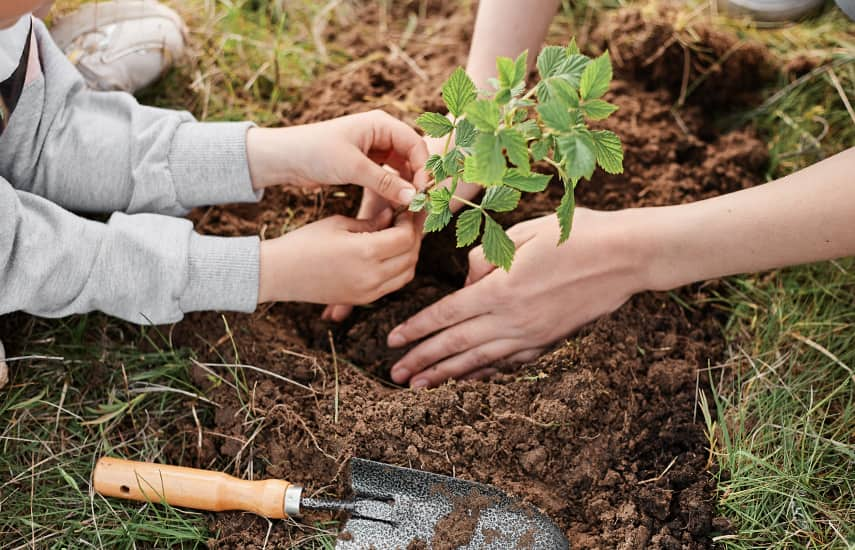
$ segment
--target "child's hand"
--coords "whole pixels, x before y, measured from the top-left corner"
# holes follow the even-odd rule
[[[388,208],[371,220],[356,220],[340,216],[333,216],[303,227],[277,239],[261,242],[259,302],[284,301],[297,301],[317,303],[366,304],[400,288],[413,279],[418,255],[418,234],[412,213],[405,212],[398,216],[391,228],[385,229],[392,221],[393,213]]]
[[[408,204],[416,192],[416,187],[423,188],[428,180],[423,168],[428,156],[424,141],[411,127],[382,111],[371,111],[314,124],[280,129],[250,128],[247,138],[248,155],[253,185],[256,189],[276,185],[287,185],[309,188],[326,185],[356,184],[373,191],[395,205]],[[383,168],[384,163],[397,171],[397,175]]]

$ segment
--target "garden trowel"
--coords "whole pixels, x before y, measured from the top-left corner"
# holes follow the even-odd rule
[[[272,518],[299,517],[304,510],[342,511],[350,514],[334,547],[340,550],[405,550],[409,548],[435,548],[434,542],[444,547],[453,539],[455,548],[470,550],[481,549],[559,550],[569,548],[567,540],[554,524],[537,509],[510,497],[495,487],[411,469],[355,458],[350,461],[350,483],[353,496],[346,500],[303,498],[301,487],[282,480],[246,481],[218,472],[109,458],[98,460],[93,475],[94,490],[103,495],[146,502],[150,501],[210,511],[241,510]]]

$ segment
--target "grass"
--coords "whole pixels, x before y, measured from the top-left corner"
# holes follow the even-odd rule
[[[206,516],[184,510],[103,499],[90,490],[90,475],[95,459],[106,452],[140,460],[166,460],[164,452],[195,448],[180,425],[204,424],[214,407],[197,398],[194,409],[187,410],[187,394],[199,394],[188,377],[193,352],[173,349],[167,335],[126,325],[97,314],[53,321],[16,317],[3,336],[11,353],[43,356],[11,363],[12,384],[0,392],[0,535],[3,548],[76,548],[199,547],[212,537]],[[849,261],[801,267],[768,274],[731,279],[723,299],[732,314],[727,330],[735,351],[727,365],[714,371],[714,412],[708,421],[715,457],[722,467],[720,512],[732,521],[734,529],[718,538],[721,545],[733,548],[843,548],[855,544],[853,450],[855,427],[851,369],[855,368],[855,263]],[[187,20],[192,31],[193,58],[140,97],[144,103],[190,110],[202,119],[227,120],[251,118],[263,124],[279,124],[299,100],[306,83],[329,67],[351,61],[349,53],[321,43],[313,31],[321,25],[347,23],[347,2],[333,15],[323,10],[324,0],[190,0],[173,3]],[[766,91],[767,103],[741,116],[738,122],[754,124],[771,146],[770,178],[788,173],[855,143],[855,126],[842,100],[855,101],[855,47],[849,24],[831,9],[808,24],[773,30],[757,29],[747,22],[724,22],[743,36],[762,40],[786,63],[804,52],[819,60],[820,68],[797,82],[784,77]],[[558,21],[563,29],[572,26],[582,44],[598,9],[620,5],[620,0],[566,2]],[[333,548],[332,525],[320,525],[307,533],[303,548]],[[69,11],[82,0],[59,0],[57,11]],[[235,465],[213,463],[209,466],[227,471]]]

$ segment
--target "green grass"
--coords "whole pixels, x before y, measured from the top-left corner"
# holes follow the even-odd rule
[[[714,455],[719,464],[720,513],[732,521],[731,531],[716,538],[726,548],[855,548],[855,306],[855,262],[851,259],[804,266],[771,273],[732,278],[724,300],[732,315],[726,332],[733,346],[730,360],[723,368],[712,370],[716,416],[707,419]],[[804,24],[773,30],[759,30],[743,23],[730,23],[747,37],[765,42],[784,64],[804,53],[817,60],[819,66],[799,79],[782,79],[766,92],[767,100],[759,107],[743,115],[740,121],[752,123],[768,142],[771,157],[768,178],[783,176],[855,144],[855,117],[846,109],[855,99],[855,40],[851,23],[831,7],[818,18]]]

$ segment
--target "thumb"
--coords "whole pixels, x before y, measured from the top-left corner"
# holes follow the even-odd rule
[[[343,222],[347,230],[353,233],[373,233],[388,228],[393,220],[394,212],[389,208],[385,208],[373,217],[369,219],[362,219],[344,218]]]
[[[484,254],[483,246],[479,245],[471,250],[468,255],[469,263],[469,271],[464,286],[468,286],[477,282],[497,268],[487,260]]]
[[[358,168],[354,171],[350,179],[355,184],[373,191],[394,204],[409,205],[416,193],[414,185],[392,172],[378,165],[360,152],[362,160],[357,163]]]

